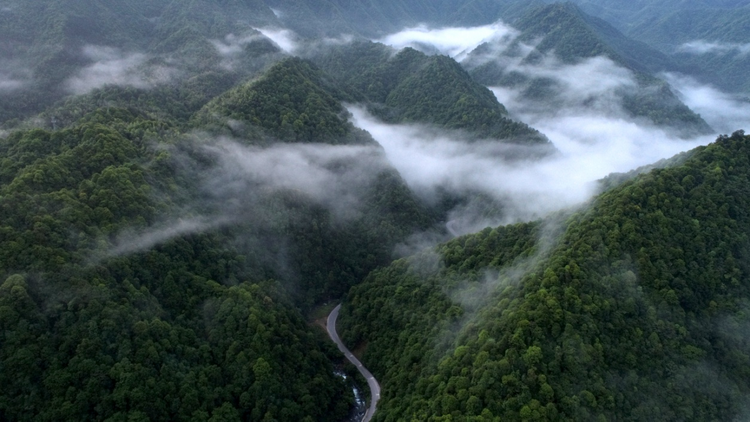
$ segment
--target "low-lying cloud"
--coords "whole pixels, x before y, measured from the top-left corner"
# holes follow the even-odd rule
[[[518,32],[502,24],[475,28],[445,28],[438,31],[409,29],[381,40],[398,48],[419,42],[424,50],[433,49],[455,57],[467,48],[487,40],[495,40],[481,47],[485,54],[474,54],[463,64],[477,66],[493,61],[505,72],[519,74],[521,82],[491,89],[513,118],[525,122],[548,136],[559,152],[540,160],[516,161],[506,159],[508,146],[495,142],[467,142],[461,135],[413,125],[390,125],[380,122],[358,107],[351,108],[356,124],[371,133],[384,147],[389,158],[414,190],[428,196],[445,189],[457,193],[475,191],[491,196],[504,205],[503,218],[492,223],[496,224],[535,219],[553,211],[583,203],[598,191],[595,181],[613,172],[626,172],[714,140],[716,135],[687,139],[673,130],[656,127],[644,119],[635,118],[623,111],[623,94],[639,87],[635,75],[606,57],[594,57],[570,65],[555,58],[554,52],[527,60],[534,47],[513,41]],[[683,101],[716,129],[726,133],[748,126],[750,122],[750,104],[679,75],[663,75],[666,80],[676,86]],[[530,81],[545,81],[537,89],[543,91],[540,99],[529,93]],[[453,34],[473,34],[464,44],[455,42]],[[478,227],[455,228],[456,235]]]
[[[10,93],[22,89],[26,85],[26,81],[15,77],[13,75],[2,72],[0,72],[0,93]]]
[[[520,89],[527,87],[523,85],[507,92],[516,92],[519,98],[514,100],[505,96],[499,99],[512,104],[516,112],[535,109],[539,112],[570,113],[592,112],[625,117],[622,107],[622,94],[638,87],[635,76],[631,71],[618,65],[608,58],[600,56],[587,59],[575,64],[566,64],[559,61],[554,55],[550,54],[533,64],[525,63],[519,58],[517,62],[506,67],[506,72],[517,72],[529,78],[539,78],[547,81],[546,85],[541,89],[545,91],[544,101],[520,101],[523,96],[529,95]],[[495,90],[497,95],[501,90]]]
[[[127,86],[144,89],[153,87],[160,84],[168,83],[176,77],[178,73],[176,69],[160,62],[151,62],[150,57],[144,54],[135,52],[124,52],[117,48],[102,46],[88,45],[83,48],[82,55],[92,62],[77,73],[78,74],[67,81],[67,89],[74,94],[84,94],[107,85]]]
[[[455,27],[443,28],[429,28],[425,25],[406,29],[397,33],[389,35],[377,41],[398,49],[409,47],[429,53],[437,52],[455,58],[459,60],[482,43],[491,41],[496,42],[505,39],[512,39],[517,35],[518,31],[500,22],[489,25],[466,28]]]
[[[750,44],[712,42],[701,40],[697,40],[685,43],[678,47],[677,52],[698,55],[711,54],[736,53],[743,55],[750,53]]]
[[[597,188],[595,181],[613,172],[625,172],[708,142],[712,138],[703,138],[690,141],[678,139],[659,129],[638,126],[634,123],[595,115],[525,116],[553,141],[560,153],[534,160],[508,160],[507,157],[514,147],[494,141],[480,142],[464,140],[459,134],[444,133],[435,137],[433,131],[417,125],[393,125],[380,122],[360,108],[351,107],[356,125],[370,132],[385,149],[388,159],[398,170],[413,190],[428,197],[444,190],[458,194],[475,191],[490,196],[503,204],[503,216],[499,220],[482,222],[486,225],[496,225],[540,218],[553,211],[583,203],[595,193]],[[451,227],[455,235],[483,228],[469,226]],[[461,215],[454,215],[454,219],[461,219]]]
[[[246,46],[254,42],[261,40],[262,36],[255,32],[250,33],[242,36],[237,36],[233,34],[229,34],[222,40],[212,40],[211,42],[214,46],[219,54],[224,58],[232,58],[242,53],[245,47]]]
[[[179,173],[196,181],[199,200],[182,213],[187,216],[172,223],[159,224],[144,230],[125,232],[117,238],[109,256],[138,252],[183,235],[199,233],[228,225],[250,222],[259,229],[285,224],[284,219],[295,218],[294,211],[286,208],[277,194],[286,193],[295,198],[326,209],[337,223],[345,224],[360,215],[364,198],[376,177],[388,167],[382,150],[376,146],[348,146],[321,144],[278,144],[268,147],[249,146],[228,138],[207,140],[197,134],[193,146],[200,156],[213,162],[209,168],[203,168],[188,154],[175,150],[171,153],[181,169]]]
[[[15,61],[9,60],[0,60],[0,93],[9,94],[23,89],[27,87],[32,79],[31,72],[26,68]]]
[[[328,208],[338,216],[344,217],[355,211],[360,202],[362,192],[385,167],[382,150],[373,146],[342,146],[323,144],[278,144],[265,148],[242,145],[225,137],[203,148],[218,160],[215,168],[207,177],[205,188],[212,195],[230,198],[234,201],[242,197],[243,193],[253,190],[272,191],[292,191]]]
[[[219,227],[230,222],[227,218],[188,217],[184,218],[179,218],[175,221],[164,223],[138,231],[134,230],[121,233],[114,241],[114,245],[107,254],[107,256],[117,256],[144,251],[176,237],[186,235],[203,232],[211,229]]]
[[[299,44],[299,38],[296,33],[288,29],[268,27],[263,28],[256,28],[256,30],[263,34],[266,37],[270,39],[282,50],[287,53],[292,54],[297,51]]]
[[[705,85],[688,76],[674,73],[667,73],[662,76],[676,89],[682,101],[705,120],[714,128],[722,133],[727,134],[739,129],[750,129],[750,102],[719,90],[709,85]]]

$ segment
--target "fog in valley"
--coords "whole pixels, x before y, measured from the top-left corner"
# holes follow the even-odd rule
[[[88,45],[83,47],[81,54],[90,63],[68,80],[66,84],[69,91],[74,94],[85,94],[95,89],[110,85],[148,89],[174,80],[179,74],[178,70],[161,59],[154,59],[143,53],[131,52],[124,52],[117,48],[102,46]]]
[[[522,87],[489,87],[512,118],[536,128],[549,138],[556,151],[535,151],[538,147],[516,145],[496,140],[477,140],[461,132],[444,130],[421,124],[386,124],[369,114],[362,104],[348,104],[351,122],[372,134],[386,154],[373,147],[285,144],[266,148],[249,147],[236,140],[216,138],[202,146],[219,160],[209,173],[198,176],[206,193],[222,206],[198,217],[190,213],[183,219],[138,236],[129,233],[116,245],[116,253],[139,250],[178,235],[207,230],[251,217],[245,210],[254,209],[258,217],[268,211],[261,211],[248,192],[293,191],[328,209],[335,220],[345,222],[358,213],[362,194],[378,173],[390,164],[396,168],[411,189],[428,204],[434,204],[441,194],[481,194],[501,204],[501,212],[489,213],[476,210],[470,201],[448,212],[445,231],[454,236],[478,231],[485,227],[539,219],[554,211],[580,206],[598,192],[598,180],[614,172],[626,172],[713,141],[717,135],[750,126],[750,104],[681,74],[661,75],[689,107],[702,116],[717,134],[686,139],[669,130],[629,116],[622,109],[620,93],[637,85],[633,73],[605,57],[595,57],[576,64],[564,64],[551,53],[532,63],[522,60],[535,46],[514,43],[518,31],[502,23],[470,28],[410,28],[379,40],[396,48],[413,47],[429,54],[445,54],[460,60],[481,44],[489,42],[489,53],[472,59],[474,64],[497,59],[506,70],[550,81],[555,94],[549,102],[527,98]],[[146,84],[129,71],[146,61],[143,55],[124,55],[116,51],[91,47],[89,53],[98,60],[71,83],[81,92],[107,82],[136,86]],[[231,35],[212,43],[227,63],[261,35],[256,33],[240,37]],[[292,31],[279,29],[258,30],[288,53],[300,50],[303,44]],[[446,234],[417,234],[418,241],[400,252],[405,253],[446,239]],[[319,41],[310,52],[329,45],[349,42],[352,38]],[[515,56],[502,54],[511,47],[525,54]],[[118,69],[110,72],[100,71],[108,66]]]
[[[494,197],[506,206],[501,220],[480,222],[493,225],[537,219],[553,211],[583,203],[598,191],[596,181],[614,172],[626,172],[713,141],[717,135],[747,127],[750,122],[750,104],[682,75],[674,74],[663,75],[684,102],[707,121],[717,134],[683,139],[672,131],[628,116],[622,109],[620,92],[634,86],[636,82],[633,73],[604,57],[591,58],[576,64],[562,64],[551,53],[529,65],[522,57],[507,57],[500,54],[512,45],[517,31],[500,23],[474,28],[408,29],[381,39],[398,47],[410,46],[428,53],[440,52],[459,59],[481,43],[490,42],[492,52],[481,60],[499,60],[507,70],[552,81],[556,93],[552,102],[533,100],[524,95],[523,87],[489,87],[497,98],[507,109],[511,117],[538,129],[550,139],[558,152],[547,157],[524,160],[508,160],[507,151],[514,148],[494,140],[472,141],[458,133],[441,132],[419,125],[395,125],[379,122],[361,107],[351,106],[355,124],[369,132],[385,148],[388,158],[415,191],[427,197],[440,189],[458,193],[475,190]],[[521,45],[528,54],[534,47]],[[483,227],[466,227],[467,232]]]

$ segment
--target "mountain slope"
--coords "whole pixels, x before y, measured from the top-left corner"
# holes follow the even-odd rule
[[[108,110],[68,129],[51,132],[36,130],[15,133],[0,142],[3,169],[0,181],[0,325],[4,336],[0,349],[0,380],[4,386],[0,395],[0,417],[4,420],[204,420],[261,419],[264,415],[282,420],[340,420],[349,410],[346,388],[333,373],[325,338],[312,333],[284,291],[273,282],[252,279],[242,263],[246,258],[230,244],[228,233],[194,234],[163,240],[159,245],[118,252],[124,230],[143,230],[154,224],[181,201],[179,193],[164,187],[181,184],[161,153],[146,146],[165,125],[122,110]]]
[[[442,128],[464,131],[477,138],[488,138],[502,140],[506,142],[543,145],[549,142],[542,134],[524,124],[510,119],[503,105],[499,104],[491,91],[475,82],[453,59],[445,56],[428,56],[409,47],[393,55],[394,51],[381,44],[361,42],[333,49],[314,59],[319,66],[350,90],[354,99],[367,102],[371,111],[386,122],[399,123],[426,123]]]
[[[258,79],[239,86],[219,96],[207,104],[194,117],[194,125],[207,125],[218,121],[223,124],[231,121],[235,127],[239,124],[244,124],[267,130],[269,136],[273,137],[273,141],[324,142],[336,144],[365,144],[373,141],[364,132],[355,128],[345,118],[345,110],[335,96],[341,95],[337,88],[324,82],[324,74],[301,59],[293,58],[278,63]]]
[[[680,101],[668,84],[652,75],[654,71],[669,69],[674,65],[667,56],[641,43],[629,39],[604,21],[586,15],[570,3],[539,7],[531,10],[513,24],[522,32],[507,49],[498,52],[492,44],[487,43],[477,48],[463,63],[473,77],[485,85],[500,85],[524,89],[527,97],[554,103],[555,95],[554,82],[547,77],[534,75],[533,69],[542,65],[541,74],[552,57],[563,65],[581,64],[588,59],[603,57],[632,73],[632,81],[628,81],[629,86],[619,87],[616,93],[625,112],[632,118],[649,120],[657,125],[671,128],[687,136],[710,133],[711,129],[703,120]],[[532,69],[531,75],[524,74],[523,70],[515,70],[524,66]]]
[[[460,420],[599,420],[735,420],[743,418],[743,402],[750,389],[748,382],[747,302],[750,297],[748,186],[750,179],[750,137],[738,132],[698,151],[679,166],[644,174],[597,197],[588,209],[574,214],[563,221],[559,238],[548,230],[559,224],[553,221],[498,228],[458,239],[372,274],[364,283],[352,289],[340,316],[345,338],[368,342],[364,360],[382,383],[384,395],[379,404],[379,419]]]
[[[259,80],[229,91],[225,97],[238,100],[210,103],[218,111],[246,115],[255,128],[229,141],[221,119],[183,123],[170,111],[174,104],[136,90],[105,89],[59,106],[53,115],[67,116],[62,129],[15,130],[0,140],[0,320],[2,326],[0,416],[2,420],[264,420],[342,420],[355,400],[344,382],[334,374],[335,353],[321,333],[304,321],[300,310],[342,295],[374,267],[390,262],[394,245],[416,230],[428,229],[434,219],[419,203],[370,137],[347,122],[343,108],[313,67],[298,59],[289,59],[272,68]],[[324,186],[335,202],[327,203],[309,189],[265,183],[261,175],[236,170],[238,157],[265,163],[262,157],[275,154],[277,161],[298,151],[318,160],[335,182]],[[289,112],[298,118],[288,134],[277,124]],[[267,171],[305,172],[307,168],[278,165],[266,167]],[[244,96],[263,95],[261,106],[242,100]],[[296,148],[306,144],[310,149],[282,149],[286,142]],[[114,102],[128,103],[128,108],[111,107]]]
[[[0,35],[5,41],[0,49],[0,81],[10,80],[9,88],[0,87],[6,97],[0,109],[0,119],[21,118],[37,113],[65,96],[106,84],[150,87],[187,79],[204,72],[222,70],[227,62],[218,49],[216,42],[232,34],[242,40],[231,51],[237,62],[248,56],[259,56],[242,48],[251,43],[250,35],[262,36],[252,28],[277,22],[274,13],[262,2],[208,2],[201,0],[178,3],[165,1],[145,2],[138,0],[107,2],[96,0],[77,1],[59,0],[35,0],[16,4],[0,12]],[[233,71],[245,74],[239,67]]]

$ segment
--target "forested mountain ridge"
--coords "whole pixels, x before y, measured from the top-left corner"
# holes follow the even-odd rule
[[[329,163],[330,172],[352,172],[366,162],[376,171],[359,186],[362,211],[353,210],[343,222],[319,201],[293,189],[258,188],[252,179],[237,192],[212,188],[224,160],[213,141],[228,135],[210,121],[207,125],[185,118],[194,106],[208,101],[209,93],[192,102],[180,103],[192,90],[165,91],[110,87],[68,100],[44,118],[62,128],[15,130],[0,140],[0,279],[0,323],[4,329],[0,358],[4,388],[0,396],[0,418],[7,420],[310,420],[342,420],[354,402],[350,390],[333,372],[331,348],[321,334],[307,325],[300,312],[325,299],[339,296],[374,267],[390,262],[394,245],[413,232],[431,226],[434,219],[413,196],[371,137],[348,122],[344,107],[322,85],[320,73],[299,59],[289,59],[268,70],[261,78],[226,93],[249,90],[263,96],[270,118],[254,105],[244,111],[261,117],[250,121],[256,130],[231,134],[240,145],[269,147],[298,139],[316,145],[341,142],[364,149],[355,161],[340,160]],[[312,116],[292,126],[291,136],[275,123],[284,116],[283,108],[307,105],[295,117]],[[310,100],[301,102],[293,95],[301,93]],[[208,138],[197,133],[216,132]]]
[[[659,32],[664,29],[659,24],[677,15],[689,15],[693,17],[695,24],[703,20],[703,15],[712,15],[718,13],[726,16],[733,15],[742,15],[748,4],[742,0],[709,0],[699,1],[679,0],[657,1],[649,0],[624,3],[612,0],[574,0],[573,2],[589,14],[596,16],[609,22],[628,35],[655,45],[660,45],[657,39],[651,38],[649,31]],[[702,30],[705,26],[699,24],[693,27],[687,25],[682,34],[676,33],[672,35],[678,38],[673,40],[661,39],[668,43],[680,41],[679,37],[688,36]],[[717,21],[713,29],[719,31],[725,22]]]
[[[90,91],[107,83],[139,87],[162,87],[181,82],[208,72],[226,72],[227,62],[217,47],[217,41],[233,34],[242,42],[232,51],[233,61],[243,64],[247,69],[235,67],[231,70],[241,76],[258,70],[258,64],[250,61],[267,52],[254,50],[251,45],[264,37],[253,28],[271,22],[276,18],[263,3],[231,2],[213,4],[200,0],[180,4],[165,1],[143,2],[136,0],[105,2],[90,0],[85,2],[37,0],[10,5],[0,13],[0,35],[4,38],[2,58],[11,73],[0,75],[13,83],[3,93],[8,97],[0,110],[2,119],[23,118],[39,112],[67,95]]]
[[[6,0],[0,7],[0,318],[0,420],[205,421],[344,421],[353,408],[352,379],[340,377],[340,357],[314,321],[326,306],[345,300],[342,323],[351,346],[358,345],[385,388],[376,420],[572,420],[607,419],[722,420],[742,417],[748,386],[747,318],[748,138],[738,132],[672,160],[604,179],[607,191],[576,213],[558,212],[540,221],[491,228],[426,249],[467,229],[543,215],[594,173],[576,168],[646,161],[624,157],[646,151],[649,157],[684,147],[680,131],[704,133],[708,128],[649,72],[674,59],[626,38],[612,26],[573,7],[534,0],[387,0],[379,2],[336,0],[83,0]],[[441,34],[440,27],[459,24],[486,26],[450,30],[517,34],[497,20],[499,16],[522,29],[516,46],[541,39],[533,53],[517,59],[523,66],[573,66],[596,59],[645,88],[616,99],[631,110],[630,121],[575,119],[562,128],[555,116],[578,110],[554,98],[555,84],[533,72],[503,73],[501,82],[553,111],[542,119],[528,119],[511,97],[503,106],[475,68],[438,53],[439,47],[397,49],[368,40],[418,25],[412,34]],[[549,138],[514,116],[544,128],[563,147],[557,152]],[[577,138],[571,132],[612,125],[616,128]],[[575,105],[595,108],[598,93]]]
[[[396,52],[385,45],[367,42],[356,42],[345,46],[331,49],[313,59],[319,66],[352,91],[354,99],[367,102],[371,111],[384,121],[394,123],[426,123],[444,129],[462,130],[479,139],[495,139],[511,143],[543,145],[549,143],[544,135],[522,123],[511,120],[505,108],[488,89],[472,80],[455,60],[441,55],[429,56],[410,48]]]
[[[325,142],[333,144],[373,144],[374,140],[362,130],[356,128],[346,120],[346,111],[339,102],[345,94],[331,82],[325,82],[326,76],[319,70],[301,59],[291,58],[276,64],[258,79],[239,86],[226,92],[207,103],[193,118],[193,126],[200,127],[218,123],[224,125],[229,124],[239,130],[239,126],[246,125],[257,129],[266,128],[272,141],[303,142]],[[257,139],[262,136],[252,136]]]
[[[747,340],[735,329],[747,324],[749,215],[747,186],[750,179],[750,138],[739,132],[698,150],[680,166],[651,171],[602,194],[585,210],[566,218],[559,241],[545,245],[545,222],[487,230],[455,240],[371,274],[365,282],[352,289],[341,315],[344,335],[351,341],[368,341],[364,361],[379,378],[384,388],[377,420],[574,420],[738,420],[746,415],[741,403],[748,393]]]
[[[134,254],[116,254],[116,234],[126,228],[145,227],[172,207],[170,195],[153,195],[153,190],[175,182],[163,155],[147,147],[147,140],[165,126],[122,111],[112,112],[72,128],[53,132],[38,130],[16,133],[1,142],[3,175],[0,191],[0,263],[0,323],[2,327],[0,416],[4,420],[215,420],[262,419],[263,415],[281,420],[338,420],[348,412],[349,404],[339,399],[347,391],[333,374],[325,342],[311,333],[285,294],[274,282],[248,282],[243,256],[229,246],[226,233],[186,236]]]

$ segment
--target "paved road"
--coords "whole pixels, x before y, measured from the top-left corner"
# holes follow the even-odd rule
[[[329,315],[327,321],[327,328],[328,334],[348,360],[357,367],[360,373],[364,376],[368,383],[371,393],[371,403],[365,414],[361,422],[369,422],[375,413],[377,403],[380,397],[380,385],[374,377],[350,351],[341,341],[336,331],[336,322],[341,306],[339,303],[332,311]]]

